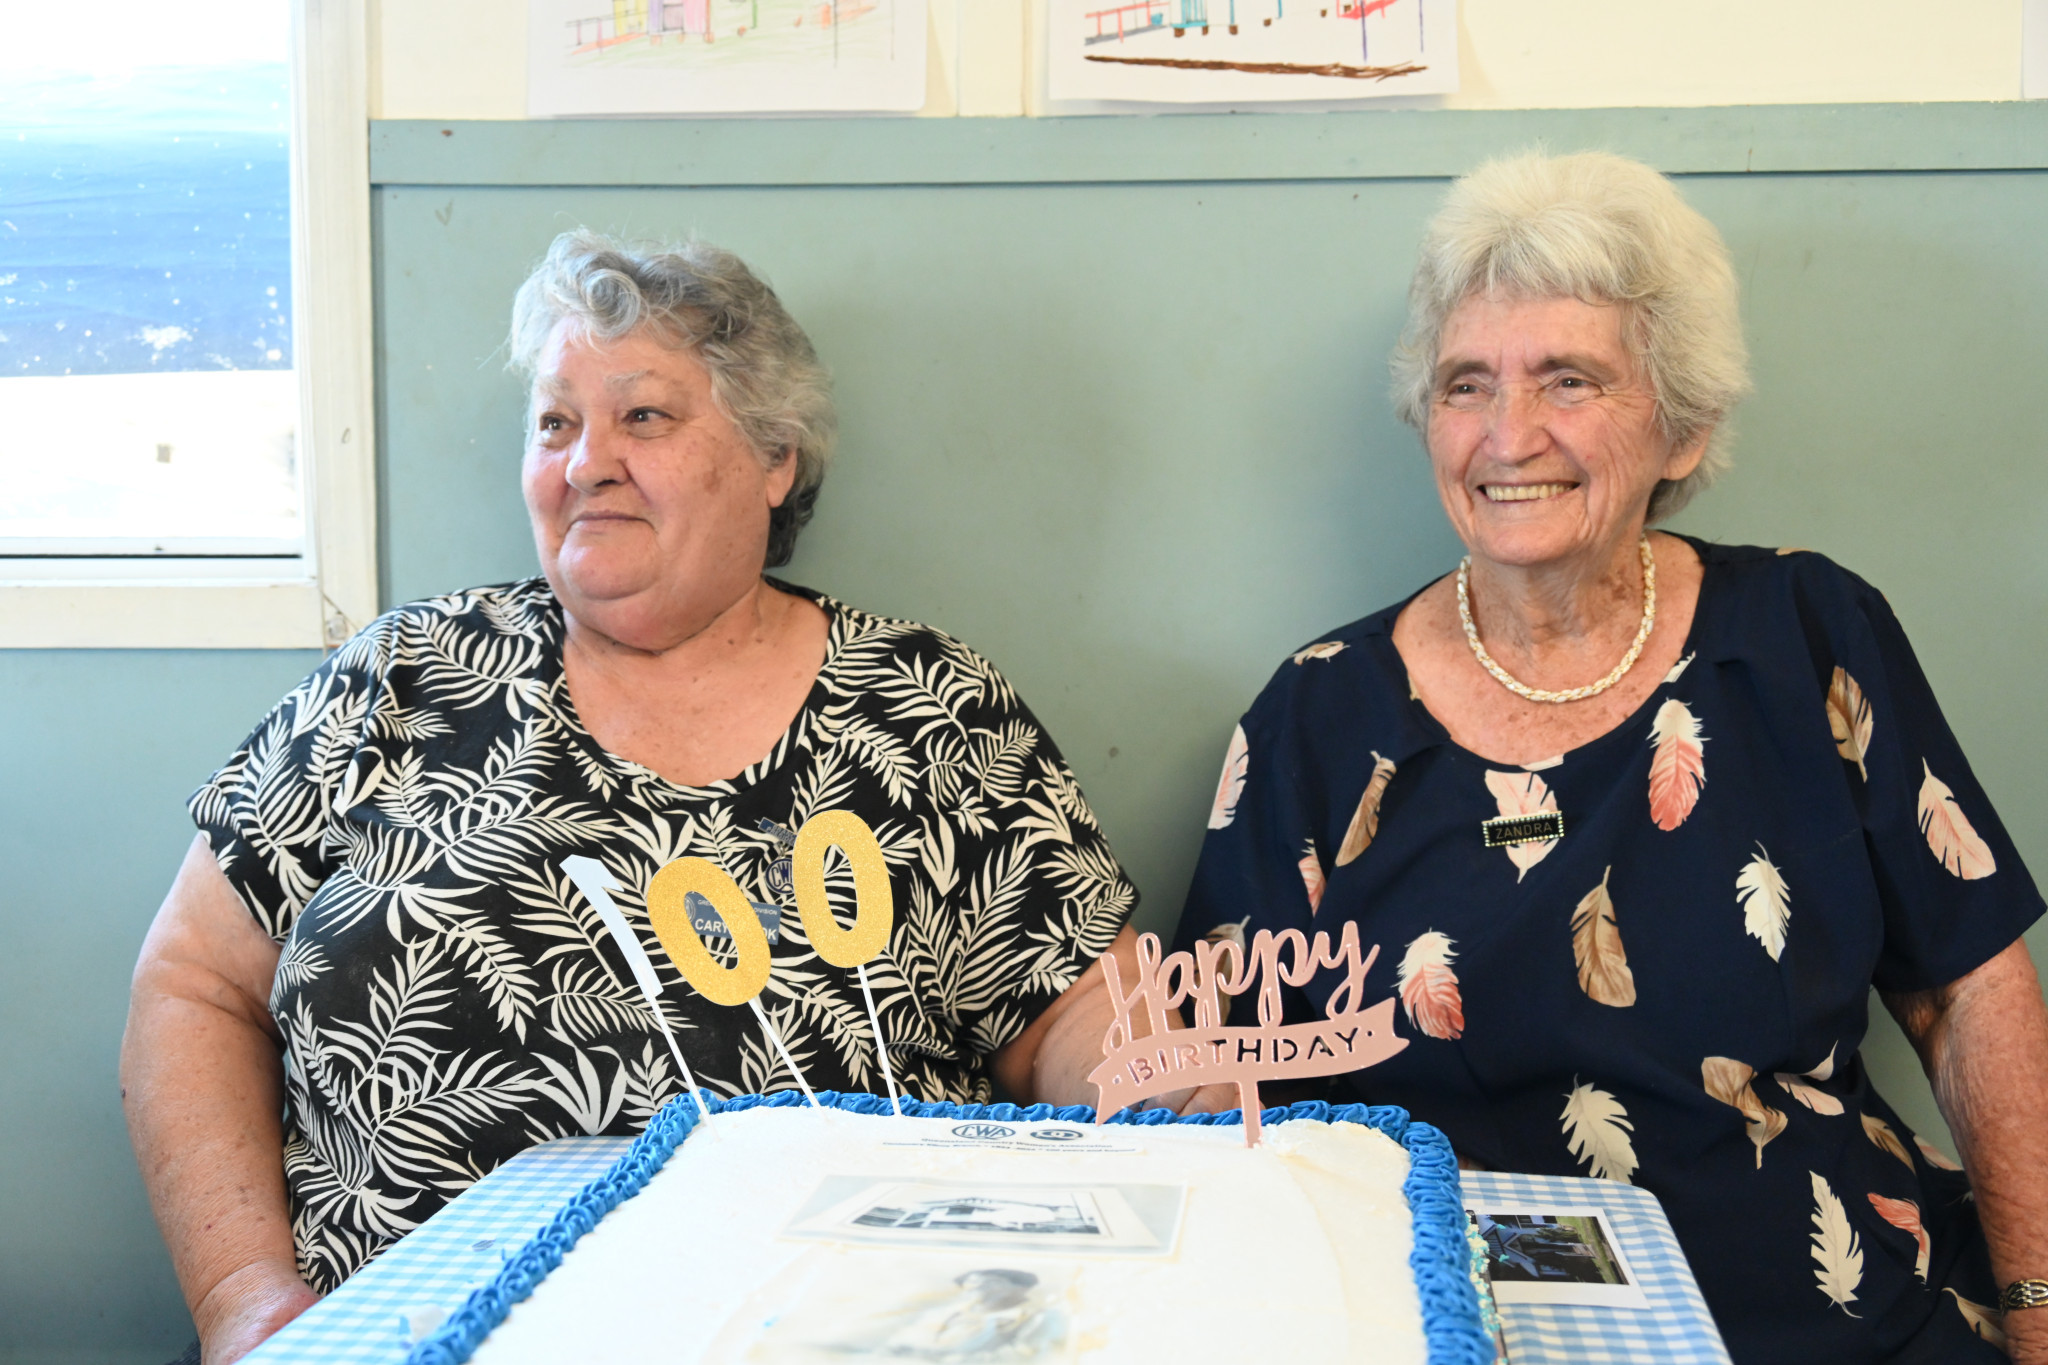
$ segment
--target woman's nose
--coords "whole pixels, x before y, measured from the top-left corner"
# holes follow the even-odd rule
[[[1488,411],[1487,442],[1490,453],[1499,459],[1518,460],[1539,453],[1546,443],[1548,406],[1535,388],[1521,385],[1505,385],[1495,393]]]
[[[568,482],[580,492],[591,493],[606,485],[622,481],[625,475],[625,465],[619,445],[621,438],[607,429],[600,423],[586,423],[570,449],[565,468],[565,476]]]

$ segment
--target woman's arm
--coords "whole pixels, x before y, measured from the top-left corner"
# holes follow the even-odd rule
[[[1999,1286],[2024,1278],[2048,1277],[2048,1250],[2039,1234],[2048,1224],[2048,1019],[2035,969],[2024,941],[2016,941],[1981,967],[1937,990],[1882,997],[1918,1052],[1969,1175]],[[2031,1365],[2048,1365],[2048,1308],[2014,1311],[2005,1320],[2013,1358]]]
[[[1086,1077],[1103,1059],[1103,1041],[1114,1012],[1105,974],[1098,960],[1020,1034],[993,1056],[995,1079],[1022,1103],[1042,1102],[1057,1105],[1096,1105],[1099,1093]],[[1180,1113],[1215,1112],[1238,1107],[1237,1087],[1217,1085],[1164,1093],[1141,1107],[1166,1107]],[[1136,931],[1127,924],[1110,946],[1125,983],[1135,981],[1139,974]],[[1141,1014],[1131,1021],[1142,1037],[1149,1027]],[[1170,1016],[1170,1027],[1184,1026],[1176,1012]]]
[[[1047,1103],[1058,1106],[1095,1104],[1099,1096],[1087,1076],[1101,1060],[1103,1039],[1112,1015],[1106,976],[1098,960],[1031,1022],[1024,1031],[994,1054],[992,1070],[999,1085],[1022,1104]],[[1135,930],[1127,924],[1109,947],[1127,981],[1138,972]]]
[[[218,867],[203,835],[195,840],[145,940],[134,975],[120,1067],[122,1098],[145,1186],[201,1338],[205,1365],[224,1365],[238,1359],[317,1300],[297,1271],[283,1175],[281,1039],[266,1004],[281,949],[264,934]]]

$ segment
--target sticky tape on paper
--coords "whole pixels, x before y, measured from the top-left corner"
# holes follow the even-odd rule
[[[886,945],[893,925],[893,895],[883,852],[871,829],[853,812],[835,809],[814,815],[801,827],[791,854],[794,894],[805,934],[817,954],[827,963],[844,968],[858,967],[876,957]],[[853,868],[855,888],[855,916],[852,930],[843,929],[833,915],[825,880],[824,859],[827,848],[837,846]]]
[[[663,866],[647,886],[646,901],[650,922],[659,941],[689,985],[711,1003],[727,1006],[743,1005],[758,996],[770,978],[771,956],[765,934],[744,893],[719,866],[701,857],[682,857]],[[707,899],[716,910],[730,933],[737,960],[733,967],[723,967],[714,959],[694,927],[686,898],[693,892]]]

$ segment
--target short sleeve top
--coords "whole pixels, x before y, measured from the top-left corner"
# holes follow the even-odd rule
[[[799,716],[767,756],[733,779],[687,789],[603,750],[578,720],[562,671],[562,607],[538,578],[414,603],[384,615],[297,686],[191,800],[191,810],[231,884],[282,951],[270,1004],[287,1044],[286,1176],[302,1273],[325,1292],[488,1171],[531,1144],[562,1136],[634,1133],[682,1084],[622,953],[559,865],[572,853],[598,858],[623,889],[613,894],[662,983],[661,1006],[698,1084],[726,1095],[791,1088],[795,1081],[747,1007],[715,1007],[682,982],[647,923],[643,890],[659,867],[686,854],[711,859],[738,883],[771,933],[772,973],[759,1002],[813,1089],[882,1091],[874,1036],[856,974],[817,958],[792,907],[790,847],[810,814],[847,808],[871,826],[885,852],[896,910],[891,940],[867,969],[896,1081],[918,1099],[984,1102],[992,1096],[987,1062],[1108,948],[1137,899],[1059,751],[993,665],[945,634],[790,587],[829,614],[827,656]]]
[[[1871,986],[1902,993],[1953,982],[2008,947],[2041,912],[2042,900],[1953,737],[1893,613],[1876,590],[1819,554],[1695,544],[1705,571],[1684,654],[1635,716],[1589,744],[1524,768],[1493,764],[1459,747],[1413,694],[1391,632],[1404,602],[1330,634],[1284,662],[1234,734],[1178,940],[1357,926],[1382,951],[1368,983],[1398,996],[1405,1051],[1339,1082],[1349,1097],[1402,1105],[1446,1130],[1460,1152],[1497,1169],[1633,1181],[1662,1199],[1738,1362],[1886,1361],[1908,1345],[1959,1361],[1980,1347],[1968,1308],[1993,1296],[1982,1240],[1951,1162],[1915,1137],[1871,1088],[1859,1059]],[[1489,847],[1485,821],[1554,813],[1563,835]],[[1336,981],[1331,972],[1289,994],[1290,1019],[1318,1017]],[[1557,826],[1535,821],[1519,833],[1551,836]]]

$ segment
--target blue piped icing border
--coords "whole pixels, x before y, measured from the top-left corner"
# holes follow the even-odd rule
[[[1495,1348],[1480,1323],[1478,1300],[1470,1279],[1463,1204],[1455,1156],[1444,1134],[1397,1107],[1308,1101],[1262,1111],[1263,1125],[1302,1120],[1358,1123],[1378,1130],[1407,1149],[1411,1167],[1403,1188],[1414,1222],[1410,1265],[1420,1300],[1429,1365],[1492,1365]],[[639,1193],[699,1122],[696,1106],[679,1098],[668,1103],[611,1169],[581,1189],[504,1267],[408,1354],[406,1365],[463,1365],[490,1332],[558,1266],[567,1252],[611,1210]],[[902,1112],[912,1117],[1017,1122],[1034,1121],[1094,1122],[1093,1108],[919,1102],[905,1099]],[[1118,1112],[1107,1123],[1152,1126],[1164,1124],[1238,1125],[1239,1110],[1181,1117],[1163,1109]],[[735,1112],[759,1106],[794,1107],[804,1104],[798,1091],[722,1099],[703,1095],[710,1113]],[[888,1115],[889,1100],[874,1095],[821,1091],[819,1104],[859,1114]]]

